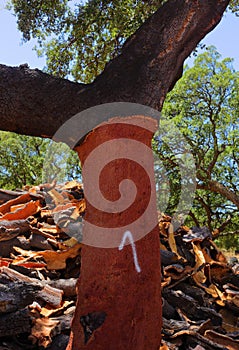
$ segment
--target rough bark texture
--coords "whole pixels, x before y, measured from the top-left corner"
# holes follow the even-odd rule
[[[29,312],[29,311],[26,307],[26,309],[19,310],[14,313],[0,315],[0,337],[13,335],[30,332],[31,328],[31,318]]]
[[[0,65],[0,129],[31,135],[52,137],[57,129],[70,117],[87,108],[102,103],[123,101],[140,103],[157,109],[161,108],[166,95],[181,75],[184,61],[204,36],[218,24],[230,0],[170,0],[159,9],[132,37],[128,39],[123,48],[122,54],[107,64],[104,71],[92,84],[86,85],[74,83],[63,79],[58,79],[43,73],[38,70],[31,70],[24,65],[14,68]]]
[[[62,299],[63,291],[59,289],[52,287],[46,283],[42,282],[37,279],[26,276],[10,268],[4,266],[0,268],[0,284],[1,288],[0,303],[0,313],[6,313],[14,311],[18,309],[26,306],[30,302],[34,300],[38,300],[43,301],[54,307],[58,307],[62,304]],[[13,280],[16,283],[12,283]]]
[[[155,201],[154,212],[151,217],[152,221],[156,218],[156,225],[148,234],[146,229],[148,222],[144,221],[145,236],[135,242],[138,261],[141,271],[137,271],[133,256],[132,247],[127,241],[123,249],[113,248],[101,248],[83,245],[81,255],[82,260],[81,273],[78,285],[78,300],[72,327],[72,332],[68,350],[97,350],[101,349],[116,350],[158,350],[160,345],[161,313],[159,241],[159,229],[157,223],[156,201],[154,195],[154,190],[150,188],[148,174],[144,174],[135,162],[130,162],[126,159],[117,159],[107,165],[106,170],[101,178],[100,185],[105,197],[112,200],[116,200],[122,179],[132,179],[137,187],[137,194],[134,202],[129,209],[119,213],[108,213],[98,210],[88,202],[85,220],[96,225],[92,233],[88,226],[84,225],[83,238],[92,234],[97,237],[98,233],[98,227],[111,228],[114,236],[113,228],[122,226],[122,238],[124,235],[125,227],[140,216],[147,206],[151,196]],[[150,146],[153,133],[134,125],[113,124],[109,123],[98,128],[88,135],[85,141],[77,150],[83,164],[92,151],[108,140],[127,137]],[[156,122],[152,119],[152,126],[156,127]],[[142,198],[142,188],[145,194]]]

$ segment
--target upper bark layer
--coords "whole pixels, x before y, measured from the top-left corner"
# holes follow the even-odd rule
[[[120,56],[108,63],[103,73],[91,84],[87,85],[74,83],[67,80],[53,77],[38,70],[32,70],[25,66],[15,67],[14,68],[0,65],[0,129],[30,135],[52,137],[61,125],[72,116],[85,109],[100,104],[121,101],[139,103],[160,110],[167,93],[174,85],[181,75],[184,61],[204,36],[218,24],[230,0],[169,0],[152,16],[146,21],[132,37],[127,40]]]

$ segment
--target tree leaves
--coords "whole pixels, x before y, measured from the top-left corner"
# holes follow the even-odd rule
[[[90,82],[104,69],[106,62],[119,54],[122,46],[126,39],[136,31],[150,15],[154,13],[159,6],[166,1],[160,0],[154,0],[147,2],[140,0],[119,0],[111,1],[91,0],[73,4],[68,0],[59,0],[49,1],[33,0],[29,1],[19,0],[11,0],[11,7],[14,11],[17,17],[18,28],[23,34],[24,40],[30,40],[30,38],[37,38],[39,46],[37,49],[38,54],[42,55],[46,54],[47,60],[47,65],[46,70],[51,74],[62,77],[70,77],[79,82]]]
[[[239,170],[238,166],[239,144],[238,94],[239,74],[233,68],[233,60],[228,58],[220,61],[220,55],[214,47],[209,47],[207,51],[196,58],[194,67],[190,68],[186,67],[185,73],[172,92],[168,94],[163,111],[164,116],[173,120],[183,134],[190,146],[196,162],[198,187],[196,194],[194,205],[191,211],[191,217],[196,225],[206,225],[212,230],[216,228],[223,231],[227,226],[233,229],[238,221],[236,214],[238,210],[234,199],[239,195],[238,188]],[[159,156],[165,160],[165,149],[159,144]],[[177,189],[176,175],[172,176],[173,188]],[[169,156],[165,163],[167,167],[174,159]],[[178,195],[176,189],[174,197]],[[171,166],[170,173],[174,171]]]
[[[46,162],[44,169],[44,175],[46,179],[48,171],[53,177],[53,172],[52,168],[54,168],[54,176],[60,181],[72,179],[80,174],[80,169],[78,155],[74,152],[69,150],[66,145],[54,142],[47,139],[18,135],[14,133],[0,131],[0,151],[1,155],[0,160],[0,188],[8,188],[6,189],[20,188],[26,185],[38,184],[42,182],[42,175],[43,166]],[[48,164],[53,165],[50,170]],[[54,180],[51,177],[49,181]]]

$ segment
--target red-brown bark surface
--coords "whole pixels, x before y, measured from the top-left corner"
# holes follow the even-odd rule
[[[81,274],[78,285],[78,302],[73,322],[71,339],[68,348],[74,350],[78,349],[141,350],[147,349],[158,350],[160,343],[161,315],[160,281],[159,234],[159,229],[156,223],[156,227],[143,237],[135,242],[140,271],[138,271],[134,262],[132,248],[129,244],[119,251],[118,246],[114,248],[101,248],[83,245],[81,254],[82,262]],[[107,165],[106,171],[100,182],[100,186],[106,198],[116,198],[119,194],[118,186],[122,179],[131,179],[136,183],[137,193],[134,203],[129,209],[119,213],[106,213],[96,209],[86,201],[86,213],[85,220],[93,223],[96,227],[93,233],[89,232],[90,228],[85,227],[83,233],[83,241],[85,235],[97,235],[97,226],[108,228],[122,227],[122,238],[124,234],[125,227],[141,215],[147,206],[151,195],[155,199],[154,194],[155,190],[150,188],[148,174],[143,174],[142,170],[133,161],[131,165],[127,159],[116,160]],[[85,161],[92,151],[101,144],[109,140],[121,138],[128,138],[142,142],[150,147],[153,132],[135,125],[117,123],[111,122],[101,126],[88,135],[85,141],[77,150],[83,165]],[[83,321],[86,316],[92,314],[104,319],[101,325],[88,337]],[[157,218],[156,204],[150,220]],[[151,129],[156,127],[156,122],[152,119]],[[146,231],[148,223],[144,222]],[[134,116],[135,120],[142,119]],[[143,197],[140,188],[144,193]]]

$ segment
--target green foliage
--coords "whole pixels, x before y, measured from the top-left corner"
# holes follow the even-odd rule
[[[189,146],[184,136],[175,123],[164,115],[162,115],[160,120],[159,129],[154,139],[153,148],[155,155],[155,163],[154,161],[156,180],[156,185],[158,188],[157,195],[158,209],[174,217],[177,221],[182,222],[190,210],[193,200],[196,183],[195,182],[196,171],[194,159]],[[166,203],[168,207],[164,207]]]
[[[159,0],[144,1],[140,0],[117,0],[111,1],[107,0],[103,1],[97,0],[81,1],[75,5],[73,1],[63,0],[44,1],[38,0],[11,0],[9,7],[13,9],[16,15],[19,30],[23,33],[24,40],[28,40],[31,38],[37,38],[39,46],[37,50],[39,55],[46,54],[47,60],[47,72],[60,77],[70,77],[79,82],[90,82],[104,69],[106,62],[119,54],[123,44],[128,37],[133,34],[146,19],[165,1]]]
[[[55,177],[60,181],[65,181],[73,178],[79,176],[80,172],[79,161],[77,155],[73,151],[66,153],[65,151],[64,146],[57,144],[45,139],[33,137],[29,137],[8,132],[1,132],[0,133],[0,188],[12,189],[21,188],[25,185],[35,185],[42,182],[42,169],[47,170],[47,166],[50,161],[49,157],[52,157],[51,170],[55,168]],[[52,177],[47,179],[53,181]],[[46,153],[50,148],[51,152]],[[69,156],[65,158],[65,154]],[[50,147],[51,143],[54,145]]]
[[[41,38],[44,39],[44,35],[47,36],[53,33],[60,34],[63,29],[65,25],[64,23],[68,15],[67,11],[68,9],[67,5],[68,1],[66,0],[32,0],[28,1],[22,0],[13,0],[8,3],[8,9],[13,8],[17,16],[17,20],[18,28],[23,34],[24,41],[30,40],[31,37],[37,37],[42,34]]]
[[[232,202],[222,194],[209,191],[208,182],[212,180],[223,185],[225,189],[239,196],[239,123],[238,115],[239,109],[239,73],[234,71],[231,59],[220,60],[220,56],[214,47],[210,47],[206,52],[198,56],[192,69],[186,68],[184,75],[178,82],[172,92],[168,94],[163,110],[163,114],[174,122],[182,133],[190,146],[195,160],[197,172],[197,184],[198,188],[193,207],[190,214],[189,224],[206,225],[211,229],[220,228],[234,229],[239,224],[238,215],[238,210]],[[176,197],[180,190],[174,168],[175,159],[167,152],[164,144],[159,144],[159,156],[166,165],[172,165],[168,171]]]
[[[49,139],[46,151],[44,155],[44,160],[42,172],[42,182],[51,182],[56,179],[58,183],[64,182],[70,180],[76,179],[80,180],[81,176],[81,169],[79,159],[77,153],[73,151],[64,143],[57,143]]]
[[[229,9],[234,13],[237,15],[235,16],[239,16],[239,1],[237,0],[231,0],[229,5]]]
[[[24,136],[6,132],[0,132],[0,151],[1,155],[0,162],[0,187],[3,188],[13,189],[17,187],[22,187],[23,185],[37,183],[41,176],[41,171],[43,160],[43,154],[46,148],[46,140],[35,138],[29,139]]]
[[[218,246],[220,248],[227,250],[232,250],[230,249],[236,250],[234,249],[238,250],[239,246],[239,235],[237,231],[236,235],[234,231],[233,231],[228,234],[223,234],[218,237],[215,241],[215,242]]]

